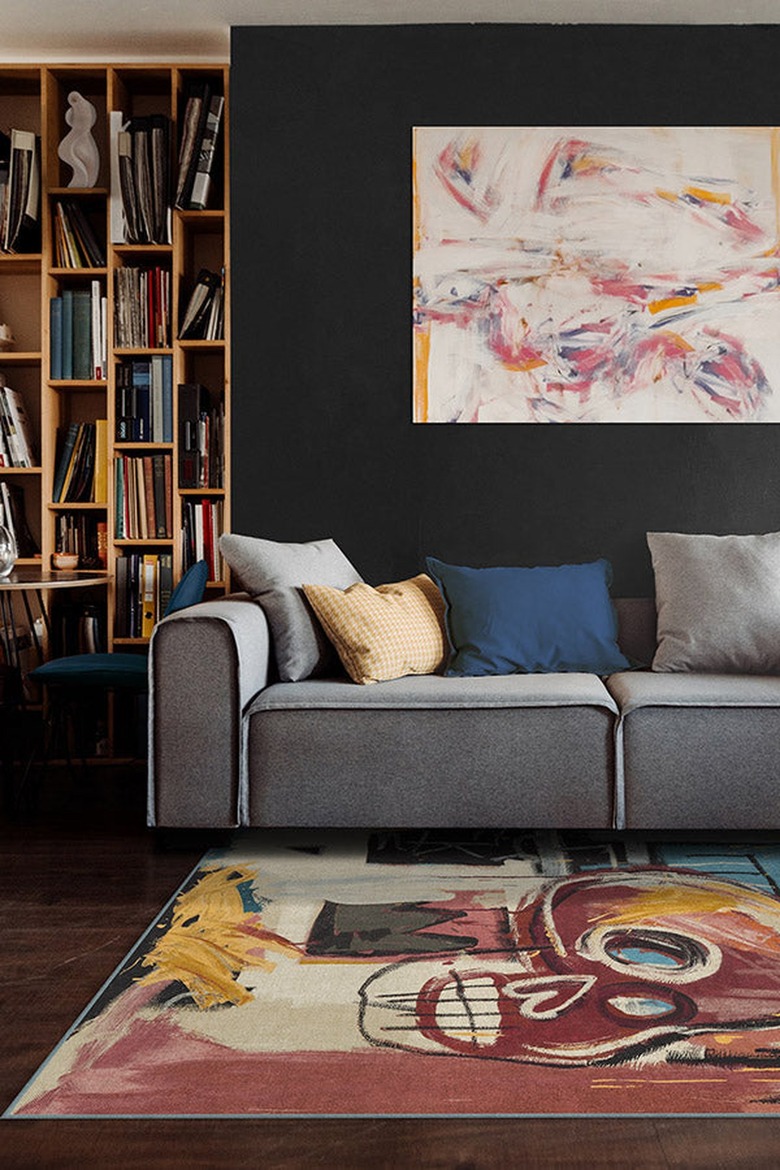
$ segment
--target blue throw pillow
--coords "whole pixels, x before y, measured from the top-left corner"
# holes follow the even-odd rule
[[[445,674],[454,677],[527,673],[586,672],[605,675],[631,667],[617,645],[617,620],[609,592],[611,565],[604,559],[584,564],[526,568],[474,568],[449,565],[429,556],[425,561],[445,600],[447,629],[452,652]]]

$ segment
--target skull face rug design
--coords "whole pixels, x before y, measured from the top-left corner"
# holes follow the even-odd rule
[[[297,833],[251,833],[207,856],[10,1108],[5,1116],[471,1115],[780,1113],[780,847],[769,840],[725,844],[576,833]]]

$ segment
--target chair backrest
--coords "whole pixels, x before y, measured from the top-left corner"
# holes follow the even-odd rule
[[[208,566],[206,561],[202,559],[193,564],[183,576],[173,591],[163,616],[167,616],[177,611],[199,603],[203,598],[208,577]]]

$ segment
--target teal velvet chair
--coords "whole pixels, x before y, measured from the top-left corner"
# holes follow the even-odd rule
[[[144,697],[148,691],[148,661],[146,653],[116,652],[99,652],[64,656],[47,661],[29,673],[29,678],[46,687],[49,694],[50,704],[47,732],[44,738],[42,765],[45,767],[54,738],[64,723],[72,706],[91,692],[96,690],[133,692]],[[203,599],[208,575],[208,567],[205,560],[199,560],[187,571],[173,591],[163,617],[198,603]],[[65,741],[67,759],[70,764],[68,738],[66,734]],[[30,764],[25,773],[26,780]]]

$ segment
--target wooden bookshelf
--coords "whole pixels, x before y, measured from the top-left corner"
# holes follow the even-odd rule
[[[119,557],[164,551],[172,553],[174,585],[186,566],[181,532],[185,507],[201,499],[210,508],[218,501],[223,513],[222,530],[229,527],[230,475],[229,134],[229,73],[227,65],[166,63],[110,64],[0,65],[0,130],[9,134],[13,128],[31,131],[40,137],[40,250],[20,255],[0,253],[0,322],[10,324],[15,341],[14,349],[0,353],[0,375],[21,394],[38,442],[39,457],[32,468],[0,467],[0,477],[22,488],[27,522],[42,554],[27,561],[49,566],[57,545],[57,520],[64,513],[105,518],[108,542],[107,566],[111,583],[105,603],[108,647],[143,648],[147,640],[116,632],[117,597],[114,585]],[[110,114],[120,110],[124,120],[161,114],[170,120],[170,241],[140,244],[112,238],[112,208],[118,193],[112,190],[110,155]],[[96,280],[106,301],[107,369],[104,378],[54,378],[51,359],[50,301],[66,289],[90,286]],[[219,135],[219,160],[205,209],[173,210],[178,154],[188,94],[192,86],[206,81],[226,98]],[[172,528],[168,538],[126,539],[117,533],[115,463],[117,459],[162,455],[172,460]],[[120,440],[117,430],[118,371],[124,363],[166,355],[172,364],[173,442]],[[221,487],[179,488],[178,384],[199,383],[207,387],[213,401],[224,403],[224,467]],[[155,348],[115,345],[116,274],[128,266],[169,273],[170,336]],[[54,501],[53,494],[60,428],[107,419],[107,500],[103,503]],[[101,159],[95,187],[70,187],[71,168],[58,157],[58,146],[69,130],[65,117],[72,90],[91,101],[98,115],[92,131]],[[179,326],[187,300],[201,268],[224,272],[223,336],[209,340],[179,340]],[[57,247],[59,203],[74,204],[87,219],[105,253],[105,266],[65,267]],[[227,590],[226,571],[217,571],[209,586],[210,595]]]

